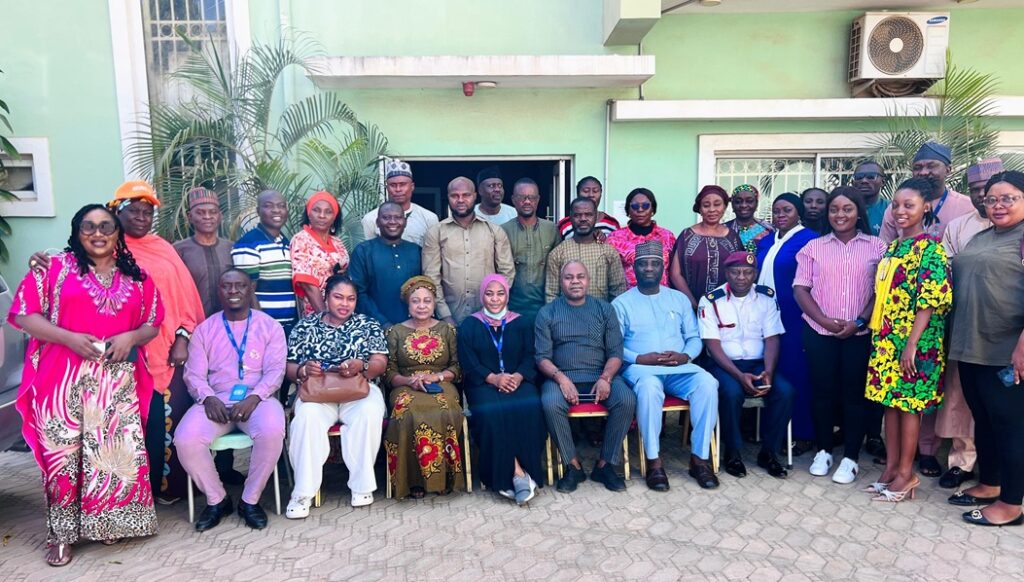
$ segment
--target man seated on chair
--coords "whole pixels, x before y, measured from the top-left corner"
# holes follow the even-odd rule
[[[263,490],[281,455],[285,433],[284,410],[276,396],[285,374],[286,342],[282,326],[269,315],[249,307],[253,284],[246,272],[231,267],[220,276],[218,287],[219,302],[224,311],[216,312],[195,328],[189,347],[189,357],[184,370],[184,381],[196,403],[187,411],[178,427],[175,440],[181,464],[207,498],[207,505],[194,525],[197,531],[205,531],[218,525],[222,518],[232,512],[232,502],[219,478],[209,447],[218,438],[236,430],[248,434],[253,442],[248,474],[238,506],[238,513],[249,527],[259,530],[267,526],[267,515],[258,503]]]
[[[693,427],[689,473],[703,489],[718,488],[718,480],[708,463],[712,433],[717,418],[718,398],[718,380],[693,362],[700,354],[703,347],[690,303],[685,294],[660,285],[665,266],[661,241],[650,241],[636,246],[634,263],[637,285],[612,301],[624,339],[624,358],[627,365],[622,377],[633,386],[637,400],[637,419],[647,461],[646,483],[651,490],[669,491],[669,482],[659,456],[665,394],[688,400]]]
[[[725,458],[725,471],[734,476],[743,478],[747,472],[740,456],[741,445],[740,416],[746,398],[764,398],[766,405],[766,417],[762,423],[762,447],[756,462],[772,476],[781,479],[787,477],[787,469],[776,459],[793,412],[794,387],[775,371],[779,356],[779,337],[784,331],[774,290],[769,287],[754,284],[757,278],[756,257],[745,252],[733,252],[724,261],[726,283],[701,298],[698,307],[701,335],[713,362],[711,372],[719,382],[719,420]]]
[[[566,472],[557,484],[557,490],[566,493],[574,491],[587,477],[577,456],[568,417],[570,407],[583,401],[598,402],[608,410],[608,417],[600,456],[590,476],[611,491],[625,491],[625,481],[614,471],[612,464],[622,453],[622,443],[635,415],[636,397],[618,374],[622,362],[623,340],[614,309],[605,301],[588,295],[589,278],[587,269],[581,261],[569,261],[560,270],[561,295],[538,312],[535,325],[536,337],[536,359],[539,371],[546,378],[541,387],[541,400],[548,426],[566,466]]]

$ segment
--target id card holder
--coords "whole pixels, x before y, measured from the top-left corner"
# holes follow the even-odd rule
[[[247,394],[248,390],[248,386],[244,384],[235,384],[231,390],[230,399],[231,401],[236,402],[244,400]]]

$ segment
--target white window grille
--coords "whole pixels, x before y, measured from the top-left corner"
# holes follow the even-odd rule
[[[15,201],[0,201],[0,214],[7,216],[34,217],[55,217],[55,208],[51,176],[48,143],[47,138],[27,138],[13,137],[9,139],[20,154],[20,159],[12,160],[4,154],[0,154],[5,169],[0,174],[0,188],[8,190],[19,199]]]
[[[147,73],[150,103],[170,105],[186,102],[193,96],[186,86],[171,80],[170,76],[191,52],[189,48],[179,35],[179,30],[204,47],[212,42],[226,65],[229,61],[229,39],[225,0],[143,0],[143,27],[147,61]]]

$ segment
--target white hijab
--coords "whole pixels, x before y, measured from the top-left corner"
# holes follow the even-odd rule
[[[760,272],[757,284],[770,287],[775,291],[774,268],[774,262],[777,255],[786,242],[787,242],[798,232],[804,229],[804,225],[798,224],[782,236],[777,231],[771,235],[773,243],[766,255],[762,265],[760,265]]]

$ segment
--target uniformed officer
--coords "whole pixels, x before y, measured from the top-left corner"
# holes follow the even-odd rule
[[[745,398],[764,398],[766,403],[765,416],[762,422],[762,447],[756,462],[773,477],[786,478],[787,472],[776,456],[791,417],[794,394],[793,386],[775,371],[779,356],[779,335],[786,332],[782,324],[774,290],[769,287],[754,284],[757,278],[756,256],[743,252],[734,252],[723,262],[727,282],[701,298],[698,308],[698,317],[701,336],[713,362],[709,370],[719,382],[719,422],[725,456],[725,471],[734,476],[743,478],[747,472],[740,456],[741,445],[740,416]]]

